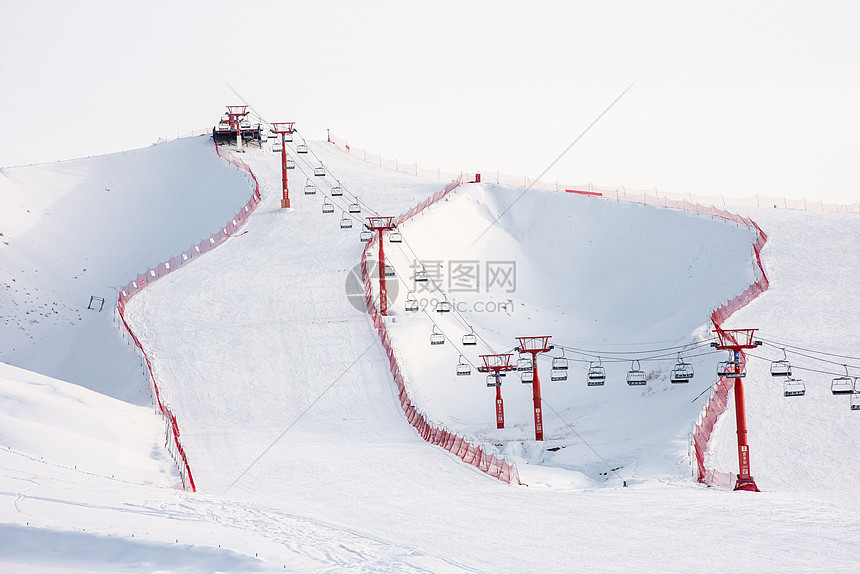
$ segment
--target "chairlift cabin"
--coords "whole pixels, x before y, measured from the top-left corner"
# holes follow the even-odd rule
[[[521,372],[520,376],[521,378],[521,382],[525,384],[533,383],[534,375],[533,371],[531,370],[527,370],[529,371],[525,371]]]
[[[517,363],[516,370],[522,372],[531,371],[533,370],[533,366],[531,357],[519,357]]]
[[[470,327],[470,333],[464,334],[461,342],[463,346],[477,346],[477,338],[474,332],[473,328]]]
[[[314,176],[319,177],[323,177],[326,175],[326,171],[323,165],[322,164],[318,167],[314,168]]]
[[[363,242],[370,242],[373,236],[372,232],[368,230],[363,230],[360,234],[360,241]]]
[[[315,195],[317,190],[316,186],[309,181],[311,180],[308,180],[305,187],[304,188],[304,194],[307,195]]]
[[[846,375],[834,378],[831,384],[831,391],[833,395],[842,394],[850,394],[854,392],[854,379],[848,376],[848,370],[847,365],[843,365],[846,371]]]
[[[784,382],[784,397],[797,396],[805,396],[805,385],[802,380],[793,378],[787,378]]]
[[[497,381],[496,379],[496,375],[492,374],[488,374],[486,378],[486,386],[489,387],[494,387],[501,386],[501,380]]]
[[[348,208],[348,212],[353,214],[361,212],[361,208],[359,203],[357,201],[349,204]]]
[[[470,365],[461,354],[456,370],[457,376],[467,376],[471,375],[471,367]]]
[[[550,377],[552,381],[564,381],[568,379],[568,374],[567,369],[557,369],[553,368]]]
[[[343,188],[338,184],[331,189],[331,194],[333,197],[338,196],[342,196],[343,194]]]
[[[389,234],[388,238],[390,243],[402,243],[402,236],[400,232],[398,230],[394,229],[389,232]]]
[[[419,308],[418,300],[410,293],[407,297],[405,304],[405,311],[410,312],[418,312]]]
[[[307,154],[308,152],[308,148],[306,144],[298,144],[296,148],[296,152],[300,154]]]
[[[677,363],[673,368],[670,374],[670,382],[678,384],[683,383],[688,383],[694,376],[694,371],[693,366],[691,363],[683,361],[679,355]]]
[[[782,349],[784,356],[782,360],[773,361],[771,364],[771,375],[775,377],[780,376],[791,377],[791,367],[786,355],[785,349]]]
[[[329,202],[325,201],[322,205],[322,213],[332,213],[336,210],[333,204]]]
[[[605,369],[602,365],[598,357],[598,364],[596,365],[591,361],[587,375],[587,386],[604,386],[606,377]]]
[[[353,225],[353,220],[350,218],[344,213],[340,221],[340,228],[343,229],[351,229]]]
[[[626,381],[629,386],[637,386],[644,385],[647,383],[645,371],[640,368],[640,363],[638,360],[634,360],[631,365],[631,369],[627,373]]]
[[[437,328],[434,324],[433,330],[430,337],[430,345],[440,345],[444,344],[445,340],[444,336],[441,332],[437,331]]]
[[[436,313],[446,313],[452,311],[452,304],[446,299],[437,302],[436,309]]]
[[[289,169],[295,169],[295,163],[293,159],[289,158],[287,158],[286,163],[286,168]]]

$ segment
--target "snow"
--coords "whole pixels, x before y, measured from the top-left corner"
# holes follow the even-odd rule
[[[645,388],[629,388],[622,379],[630,363],[607,363],[607,386],[588,389],[584,380],[586,353],[572,353],[569,381],[549,382],[548,359],[541,359],[547,441],[539,447],[532,438],[531,390],[510,374],[503,385],[508,429],[494,429],[492,395],[481,376],[455,377],[456,343],[469,325],[497,353],[513,348],[515,336],[545,334],[569,348],[643,351],[707,338],[707,311],[751,282],[751,232],[741,227],[693,214],[550,192],[529,192],[480,239],[470,245],[523,190],[489,185],[465,185],[403,226],[403,248],[388,250],[401,281],[387,324],[414,399],[429,417],[515,460],[526,486],[503,485],[419,438],[402,416],[383,352],[351,284],[361,251],[357,228],[340,230],[339,214],[321,214],[322,195],[303,196],[300,169],[289,172],[294,209],[281,211],[279,156],[251,148],[242,156],[260,180],[263,201],[242,232],[218,248],[147,287],[128,303],[127,318],[149,354],[166,401],[176,415],[199,493],[173,490],[177,475],[163,448],[162,422],[152,411],[138,360],[105,312],[85,311],[90,294],[104,293],[110,306],[117,288],[143,269],[181,251],[218,228],[251,194],[245,176],[216,157],[204,137],[101,158],[29,169],[5,170],[3,202],[19,210],[2,222],[11,245],[0,246],[8,294],[4,300],[3,361],[0,384],[0,565],[15,572],[212,572],[356,570],[418,572],[561,571],[854,571],[860,513],[852,489],[860,417],[848,411],[845,397],[830,397],[825,375],[800,402],[783,398],[762,361],[751,360],[746,387],[753,473],[763,493],[744,493],[698,485],[690,475],[686,437],[712,381],[717,355],[692,356],[697,378],[683,386],[666,381],[675,354],[642,366],[654,374]],[[748,210],[771,236],[763,254],[772,289],[729,321],[729,326],[758,326],[774,340],[856,356],[858,315],[844,303],[856,300],[857,216]],[[517,289],[451,295],[464,308],[462,320],[402,312],[413,260],[517,261]],[[361,163],[326,143],[308,142],[330,173],[314,180],[324,191],[338,181],[381,215],[397,215],[445,185]],[[22,305],[37,287],[69,308],[56,309],[63,320],[27,324]],[[730,410],[718,426],[711,455],[718,470],[737,469]],[[92,199],[72,218],[71,196],[65,209],[50,207],[63,190]],[[452,339],[438,349],[428,346],[431,316]],[[149,181],[115,203],[100,200],[106,180],[113,191]],[[507,303],[512,312],[478,312],[476,302]],[[93,225],[79,238],[71,230],[84,215]],[[36,224],[18,222],[28,208],[40,216]],[[107,238],[143,236],[154,241],[111,242]],[[45,222],[70,211],[55,231]],[[475,363],[482,346],[464,353]],[[152,204],[135,204],[146,191]]]

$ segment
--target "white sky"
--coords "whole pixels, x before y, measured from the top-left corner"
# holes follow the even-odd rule
[[[351,143],[388,157],[450,171],[481,170],[536,177],[635,79],[636,85],[547,175],[544,179],[679,192],[748,196],[756,193],[851,203],[860,199],[860,2],[576,2],[450,2],[341,1],[67,2],[4,0],[0,24],[0,86],[0,167],[43,162],[147,146],[158,138],[213,126],[228,104],[241,103],[221,79],[228,81],[268,121],[293,121],[306,138],[323,139],[328,128]]]

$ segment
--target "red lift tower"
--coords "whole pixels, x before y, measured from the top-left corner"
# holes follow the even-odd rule
[[[282,179],[283,195],[281,203],[281,208],[289,208],[290,204],[288,188],[288,178],[286,148],[286,134],[293,134],[294,130],[294,122],[276,122],[272,124],[272,131],[280,135],[281,139]]]
[[[501,379],[502,373],[514,370],[515,368],[510,362],[512,354],[500,354],[496,355],[479,355],[485,364],[478,367],[478,371],[484,373],[489,373],[487,385],[496,387],[496,413],[497,429],[504,429],[504,413],[503,400],[501,394]]]
[[[236,139],[237,151],[242,151],[242,144],[241,121],[247,114],[247,105],[239,106],[227,106],[227,107],[229,127],[236,132]]]
[[[390,230],[395,229],[394,221],[394,217],[384,216],[386,217],[367,217],[368,223],[364,226],[369,230],[378,232],[379,249],[378,256],[379,290],[380,294],[379,299],[380,315],[387,316],[387,294],[386,285],[385,266],[383,242],[383,232]]]
[[[532,384],[534,407],[535,431],[535,440],[539,441],[543,441],[542,414],[542,409],[539,378],[536,359],[538,354],[548,352],[554,348],[547,343],[551,336],[542,336],[538,337],[517,337],[520,345],[514,349],[521,353],[528,353],[532,355],[532,375],[533,379]]]
[[[750,472],[749,449],[747,438],[744,395],[742,379],[745,375],[744,366],[742,362],[742,350],[754,348],[761,345],[761,341],[754,340],[755,332],[759,329],[740,329],[724,330],[717,328],[718,341],[711,344],[718,349],[730,351],[731,356],[729,362],[720,364],[719,375],[734,379],[734,392],[737,427],[738,456],[739,460],[739,472],[734,490],[739,490],[760,492]]]

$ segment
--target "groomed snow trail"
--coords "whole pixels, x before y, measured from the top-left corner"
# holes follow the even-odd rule
[[[205,500],[223,499],[227,508],[214,512],[220,521],[247,526],[249,515],[259,526],[262,537],[289,551],[300,545],[322,569],[350,567],[379,571],[569,571],[575,568],[613,572],[652,570],[687,572],[705,565],[712,570],[849,570],[854,564],[851,549],[860,523],[855,506],[836,506],[838,498],[767,493],[752,496],[707,489],[681,477],[645,481],[633,488],[582,490],[511,487],[490,479],[440,449],[424,444],[402,417],[384,357],[366,318],[347,300],[344,284],[359,255],[358,230],[340,231],[336,215],[320,214],[321,198],[301,195],[303,182],[292,172],[294,210],[279,210],[280,176],[277,156],[252,150],[244,155],[262,183],[263,202],[242,233],[197,262],[145,289],[128,305],[128,318],[153,358],[157,376],[178,419],[201,496],[182,495],[191,508],[199,509]],[[355,162],[326,144],[311,143],[313,149],[351,191],[384,214],[395,215],[443,186]],[[342,533],[342,537],[297,540],[297,533],[277,534],[280,515],[321,524]],[[391,561],[355,542],[353,535],[393,550]],[[837,532],[809,529],[809,523],[837,520],[844,527]],[[231,513],[239,500],[245,508]]]

